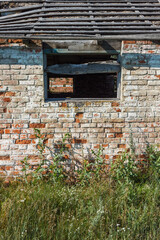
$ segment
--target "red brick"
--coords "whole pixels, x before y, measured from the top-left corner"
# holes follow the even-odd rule
[[[105,159],[109,160],[107,159],[109,159],[109,155],[105,155]]]
[[[3,98],[3,101],[6,102],[11,102],[11,99],[9,98]]]
[[[139,63],[143,63],[142,64],[147,62],[145,60],[141,60],[140,62],[139,60]]]
[[[0,156],[0,160],[5,160],[9,161],[10,160],[10,156],[8,155],[4,156]]]
[[[135,41],[124,41],[124,44],[135,44],[137,42]]]
[[[112,102],[112,105],[110,106],[114,107],[118,107],[119,105],[119,103],[117,102]]]
[[[17,129],[5,129],[5,134],[15,133],[16,134],[20,134],[21,131]]]
[[[0,176],[6,176],[6,172],[4,171],[0,171]]]
[[[114,138],[114,134],[110,134],[106,137],[110,138]]]
[[[45,137],[48,138],[53,138],[55,136],[53,134],[49,134]]]
[[[93,147],[99,149],[100,145],[101,144],[98,144]]]
[[[87,143],[87,140],[85,139],[73,139],[70,141],[74,144],[77,143],[78,144],[83,143],[81,144],[86,143]]]
[[[125,47],[124,48],[126,49],[130,46],[127,44],[123,46]]]
[[[40,160],[40,157],[37,155],[28,155],[28,159],[33,160]]]
[[[5,96],[15,96],[15,93],[13,92],[7,92],[6,91]]]
[[[9,171],[13,170],[13,167],[11,166],[7,166],[6,165],[5,170]]]
[[[13,170],[12,175],[20,175],[20,171],[14,171]]]
[[[126,148],[126,144],[118,144],[118,148]]]
[[[5,39],[0,39],[0,44],[3,44],[7,42],[7,40]]]
[[[0,92],[0,97],[2,97],[6,94],[4,92]]]
[[[0,124],[0,128],[5,128],[3,129],[7,128],[10,128],[12,126],[9,124]]]
[[[28,136],[30,137],[28,138],[32,139],[36,139],[36,135],[34,134],[32,134]]]
[[[62,104],[61,102],[61,107],[66,108],[67,107],[67,103],[63,102]]]
[[[0,171],[4,171],[5,170],[5,166],[0,166]]]
[[[75,115],[76,118],[81,118],[79,119],[83,118],[83,113],[76,113],[76,117]]]
[[[64,118],[66,116],[63,114],[58,114],[58,117],[62,118],[60,117]]]
[[[63,158],[64,159],[69,159],[69,156],[68,155],[64,155]]]
[[[108,144],[103,144],[102,146],[105,148],[106,147],[108,147]]]
[[[13,128],[12,133],[20,134],[21,130],[15,129],[14,130]]]
[[[148,53],[154,53],[156,52],[152,50],[148,50]]]
[[[33,128],[45,128],[45,124],[43,123],[32,123],[28,125],[30,126],[28,127]]]
[[[48,142],[48,139],[46,139],[42,142],[45,144],[49,143]]]
[[[31,139],[36,139],[37,138],[35,134],[30,134],[29,137]],[[46,137],[47,139],[53,137],[53,135],[47,135]],[[45,134],[44,134],[40,136],[41,139],[45,138]]]
[[[12,127],[15,128],[23,128],[24,126],[24,124],[13,124]]]
[[[76,123],[80,123],[80,120],[76,118],[75,121]]]
[[[122,131],[122,129],[120,128],[110,128],[108,129],[110,133],[121,133]]]
[[[65,146],[67,149],[71,149],[71,144],[65,144]]]
[[[8,39],[8,43],[23,43],[23,40],[21,39]]]
[[[94,113],[93,116],[95,117],[99,117],[99,113]]]
[[[20,139],[27,139],[28,137],[28,135],[26,134],[20,134]]]
[[[31,140],[16,140],[16,142],[14,143],[19,144],[30,144],[31,142]]]
[[[2,129],[0,129],[0,134],[4,134],[4,130]]]
[[[123,134],[121,133],[116,133],[115,136],[117,138],[122,138],[123,136]]]
[[[9,129],[5,129],[5,134],[10,134],[11,132],[11,130]]]
[[[113,160],[117,160],[119,157],[119,155],[114,155],[113,158]],[[113,162],[114,164],[114,161]]]

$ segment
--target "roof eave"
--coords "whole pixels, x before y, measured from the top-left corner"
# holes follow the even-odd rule
[[[19,39],[40,40],[44,41],[42,40],[160,40],[160,33],[156,34],[152,34],[154,33],[150,34],[136,34],[128,35],[130,34],[122,35],[115,35],[97,36],[60,36],[55,36],[47,35],[49,36],[39,35],[26,35],[28,36],[20,35],[8,35],[0,34],[0,38],[3,39]]]

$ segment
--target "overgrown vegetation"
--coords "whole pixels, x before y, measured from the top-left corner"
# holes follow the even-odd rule
[[[53,155],[52,162],[45,160],[44,147],[44,140],[40,132],[36,130],[38,140],[38,146],[41,162],[30,178],[30,165],[27,159],[23,162],[23,170],[25,174],[24,181],[17,182],[13,183],[7,187],[1,182],[0,195],[0,239],[5,240],[107,240],[160,240],[160,234],[160,152],[154,146],[148,146],[146,150],[146,158],[142,161],[138,161],[133,149],[129,152],[124,154],[112,164],[110,171],[106,171],[105,163],[102,156],[103,149],[99,148],[97,152],[93,151],[94,161],[85,160],[82,167],[77,170],[73,170],[72,175],[69,176],[62,163],[67,160],[63,157],[66,153],[66,141],[70,135],[66,135],[56,153]],[[71,185],[69,181],[72,178],[74,173],[74,180]]]
[[[39,129],[35,129],[35,135],[38,140],[37,149],[39,154],[40,162],[32,172],[32,166],[29,162],[29,158],[25,158],[23,162],[22,160],[23,167],[22,171],[24,172],[24,179],[27,183],[29,177],[29,181],[34,181],[40,179],[46,179],[53,182],[65,181],[71,184],[79,183],[82,184],[89,184],[90,180],[95,179],[99,180],[102,176],[106,175],[106,166],[105,161],[103,157],[103,149],[101,145],[97,151],[91,150],[93,157],[90,159],[84,159],[81,163],[76,160],[70,164],[69,171],[65,170],[68,163],[68,157],[69,153],[68,144],[70,141],[70,134],[66,133],[62,141],[54,145],[52,149],[48,147],[45,143],[45,136],[41,133]],[[51,157],[50,161],[46,159],[45,150],[49,150]]]

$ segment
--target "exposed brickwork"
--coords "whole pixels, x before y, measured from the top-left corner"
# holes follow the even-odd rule
[[[73,78],[50,78],[49,81],[49,89],[51,93],[60,93],[58,92],[65,93],[73,93]]]
[[[160,43],[148,41],[127,41],[123,42],[122,62],[122,92],[121,100],[110,101],[60,102],[44,102],[43,75],[43,55],[40,42],[29,43],[25,45],[22,41],[6,41],[0,40],[0,176],[18,176],[21,172],[21,162],[25,156],[29,156],[31,163],[36,164],[39,160],[36,147],[37,141],[34,132],[34,128],[39,128],[46,136],[46,144],[51,147],[56,143],[61,140],[65,133],[71,133],[71,140],[67,147],[72,151],[72,157],[77,158],[82,154],[82,146],[84,155],[89,156],[91,148],[97,150],[101,144],[104,148],[104,154],[106,161],[115,160],[119,154],[129,148],[130,138],[130,134],[132,130],[135,145],[139,152],[144,149],[147,143],[156,144],[160,143],[160,47]]]

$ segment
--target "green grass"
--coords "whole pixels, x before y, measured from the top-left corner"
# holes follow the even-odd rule
[[[98,182],[96,181],[87,186],[83,186],[79,185],[69,186],[65,184],[40,181],[33,184],[15,184],[5,188],[2,185],[0,191],[0,204],[1,208],[0,215],[0,239],[3,240],[66,240],[102,240],[108,239],[115,240],[123,239],[130,240],[151,240],[160,240],[160,185],[159,181],[147,181],[143,184],[137,183],[123,183],[119,184],[108,179],[108,180]]]
[[[112,165],[111,170],[104,178],[103,163],[100,156],[102,151],[100,149],[97,154],[93,152],[95,156],[95,162],[84,161],[82,171],[76,172],[78,180],[69,185],[66,179],[66,173],[63,173],[63,169],[58,165],[61,155],[56,155],[52,170],[44,178],[43,173],[44,169],[41,165],[36,172],[30,176],[25,174],[22,181],[15,182],[6,188],[2,182],[0,185],[0,240],[160,240],[160,151],[152,146],[146,148],[146,160],[142,162],[137,161],[136,157],[133,151],[130,153],[125,153]],[[24,161],[25,166],[24,171],[28,167],[28,163]],[[43,152],[43,145],[42,146],[41,156]],[[27,179],[32,176],[30,181]]]

